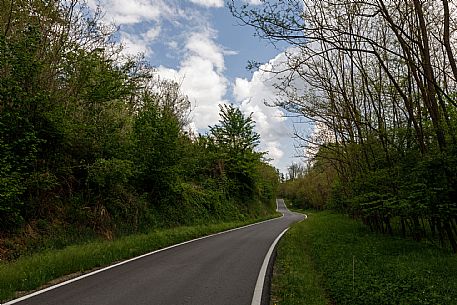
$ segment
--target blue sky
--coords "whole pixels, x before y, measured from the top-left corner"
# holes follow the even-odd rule
[[[119,38],[125,46],[124,52],[130,54],[143,53],[146,59],[156,68],[160,77],[178,81],[184,94],[188,95],[193,105],[191,128],[195,131],[205,132],[208,125],[215,125],[218,121],[219,104],[232,103],[238,106],[246,114],[253,113],[253,117],[256,122],[256,130],[261,136],[260,150],[269,152],[272,164],[284,172],[290,163],[298,161],[292,137],[292,122],[284,117],[284,112],[280,109],[265,106],[264,102],[275,99],[277,95],[272,85],[275,78],[267,73],[248,71],[246,67],[249,60],[270,64],[278,63],[284,50],[275,48],[269,43],[254,36],[254,30],[246,26],[240,26],[238,21],[230,13],[222,0],[100,0],[105,22],[114,23],[120,27]],[[254,5],[260,4],[260,0],[239,0]],[[95,9],[96,0],[89,0],[89,5]]]

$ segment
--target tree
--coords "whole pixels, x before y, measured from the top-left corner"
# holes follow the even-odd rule
[[[298,163],[293,163],[287,168],[288,172],[288,176],[290,180],[295,180],[293,179],[301,178],[305,175],[306,171],[305,167],[302,165]]]
[[[391,218],[399,219],[417,240],[425,234],[425,227],[420,229],[422,215],[429,214],[429,225],[457,251],[456,233],[457,205],[455,194],[457,183],[455,162],[456,154],[455,118],[457,81],[455,71],[455,44],[451,43],[457,22],[456,16],[450,13],[457,5],[456,1],[377,1],[298,0],[265,2],[258,6],[252,6],[232,0],[228,2],[233,14],[243,22],[255,28],[258,35],[273,42],[288,43],[291,47],[285,51],[285,61],[270,70],[278,76],[276,86],[282,95],[276,105],[313,121],[317,132],[307,137],[298,136],[306,148],[324,148],[318,158],[325,158],[338,173],[335,183],[345,196],[333,195],[343,201],[340,206],[348,206],[355,214],[360,215],[377,230],[390,231]],[[424,171],[430,164],[434,164],[436,172]],[[332,136],[318,136],[326,133]]]
[[[175,108],[180,101],[182,96],[179,92],[177,87],[166,86],[159,91],[154,90],[143,93],[142,101],[142,105],[135,120],[133,129],[134,131],[136,164],[139,171],[138,182],[144,192],[149,193],[152,202],[158,203],[165,198],[173,195],[173,189],[182,173],[183,166],[181,165],[183,147],[182,143],[185,137],[183,127],[181,112],[176,113]]]
[[[0,197],[0,212],[4,225],[15,229],[21,220],[29,221],[39,218],[53,219],[55,210],[61,210],[62,202],[69,201],[74,193],[87,192],[88,169],[99,158],[121,158],[120,154],[128,146],[126,138],[129,122],[129,108],[125,100],[135,93],[139,74],[129,74],[132,62],[127,60],[122,64],[114,61],[119,57],[120,48],[111,42],[112,28],[100,24],[100,11],[92,12],[83,1],[19,1],[1,1],[0,6],[1,31],[0,36],[0,143],[2,147],[0,154]],[[90,191],[85,198],[90,201]],[[85,202],[80,208],[86,210]]]
[[[220,105],[220,114],[221,118],[218,125],[210,126],[209,138],[219,155],[219,167],[223,169],[222,174],[227,176],[231,181],[233,194],[240,194],[241,199],[247,199],[252,198],[255,191],[256,175],[256,166],[260,161],[261,154],[254,151],[259,143],[260,136],[254,130],[254,122],[251,115],[246,118],[240,110],[232,105]]]
[[[258,146],[260,137],[254,130],[254,122],[252,119],[252,115],[245,117],[240,110],[232,105],[220,105],[220,112],[221,120],[218,122],[221,124],[210,127],[210,134],[217,146],[221,148],[229,154],[239,154],[241,155],[246,153],[253,152],[254,148]]]

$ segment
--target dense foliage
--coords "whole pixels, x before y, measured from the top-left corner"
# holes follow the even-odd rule
[[[0,257],[10,257],[12,251],[24,250],[43,236],[61,236],[73,232],[77,239],[80,234],[101,234],[110,240],[115,234],[136,231],[151,227],[239,219],[271,212],[278,179],[274,168],[262,161],[262,155],[254,151],[259,136],[253,132],[254,122],[231,105],[221,108],[222,121],[206,135],[195,136],[186,132],[190,104],[175,82],[163,80],[140,58],[130,58],[122,55],[121,48],[115,40],[113,28],[100,23],[100,12],[91,10],[80,0],[62,1],[19,0],[0,2]],[[25,237],[12,242],[8,242],[14,236]],[[66,242],[62,237],[56,246]]]
[[[388,233],[398,232],[404,235],[410,235],[419,240],[425,236],[431,236],[450,246],[457,253],[457,142],[456,138],[457,118],[457,88],[456,39],[457,21],[455,13],[457,2],[452,0],[430,1],[365,0],[361,1],[307,0],[291,0],[275,2],[265,2],[262,6],[236,5],[237,1],[229,1],[233,13],[247,24],[254,26],[259,35],[274,42],[285,42],[293,46],[284,53],[284,61],[272,68],[272,73],[276,72],[279,79],[277,87],[281,94],[278,105],[309,120],[316,130],[309,138],[300,136],[309,155],[314,155],[314,160],[306,176],[285,186],[286,190],[308,206],[332,206],[362,218],[372,229]]]

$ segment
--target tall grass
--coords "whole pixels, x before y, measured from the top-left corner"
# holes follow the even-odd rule
[[[330,304],[327,298],[325,290],[322,287],[322,279],[318,272],[310,254],[303,246],[305,242],[306,227],[299,224],[297,224],[288,231],[280,241],[278,245],[271,290],[272,294],[271,305],[292,305],[296,304],[317,305],[326,305]]]
[[[273,280],[274,285],[273,295],[278,299],[277,304],[315,304],[305,302],[310,290],[319,290],[314,284],[319,283],[333,304],[343,305],[390,304],[457,304],[457,257],[450,252],[429,244],[421,243],[406,239],[371,233],[367,227],[343,215],[326,212],[308,213],[309,219],[296,225],[284,238],[279,245],[277,274]],[[313,273],[315,278],[310,282],[302,279],[312,277],[309,273]]]

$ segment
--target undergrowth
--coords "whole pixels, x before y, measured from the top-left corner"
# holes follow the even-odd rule
[[[345,216],[325,211],[326,212],[308,213],[308,220],[295,225],[284,237],[278,246],[277,274],[273,280],[273,297],[274,304],[327,304],[306,302],[311,292],[315,291],[322,292],[321,287],[315,287],[316,283],[320,284],[333,304],[343,305],[390,304],[457,304],[457,257],[450,252],[432,245],[401,238],[372,233],[364,225]]]

